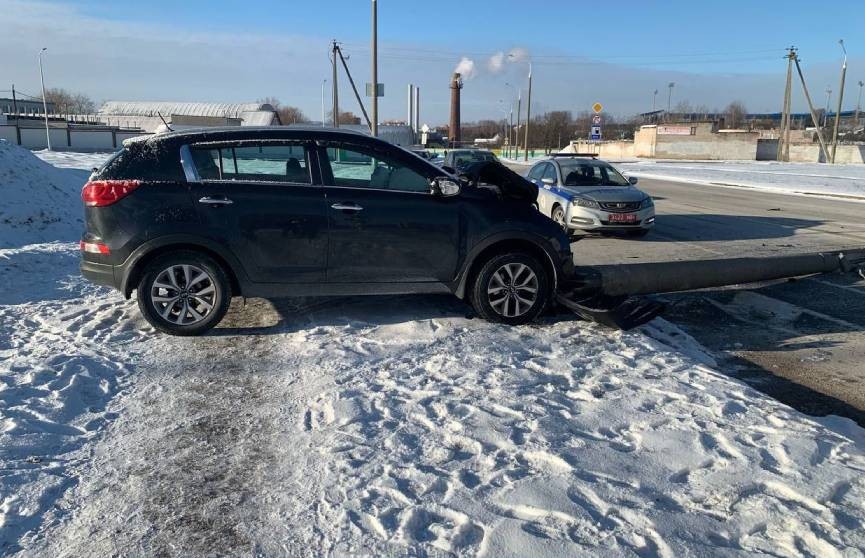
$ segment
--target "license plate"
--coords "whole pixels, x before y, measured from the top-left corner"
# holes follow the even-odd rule
[[[609,222],[631,223],[635,223],[637,220],[637,214],[621,213],[618,214],[609,214]]]

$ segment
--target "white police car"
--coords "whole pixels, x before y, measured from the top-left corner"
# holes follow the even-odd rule
[[[603,232],[612,231],[623,231],[632,236],[645,236],[655,224],[655,210],[652,198],[644,192],[634,187],[638,178],[626,179],[610,165],[591,156],[575,154],[555,154],[537,163],[528,171],[527,178],[537,185],[539,189],[537,204],[540,211],[555,221],[566,230],[577,230]]]

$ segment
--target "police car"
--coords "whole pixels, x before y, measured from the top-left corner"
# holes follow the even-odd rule
[[[645,236],[655,224],[655,209],[652,197],[635,187],[637,177],[625,178],[609,164],[590,155],[576,154],[555,154],[537,163],[529,171],[526,177],[539,187],[537,204],[540,211],[552,219],[567,231],[576,230],[603,232],[622,231],[632,236]]]

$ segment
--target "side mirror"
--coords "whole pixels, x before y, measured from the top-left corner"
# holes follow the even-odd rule
[[[638,177],[628,177],[628,182],[632,185],[636,185],[638,182]]]
[[[461,185],[452,179],[447,177],[441,177],[432,179],[430,193],[435,196],[450,197],[458,195],[461,190]]]
[[[544,185],[548,186],[552,186],[556,184],[555,180],[551,178],[542,178],[541,181]]]

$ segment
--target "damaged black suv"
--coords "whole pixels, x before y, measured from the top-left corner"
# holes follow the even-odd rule
[[[561,229],[535,209],[537,187],[498,163],[483,163],[459,177],[404,149],[359,133],[323,128],[236,127],[167,133],[131,141],[92,176],[82,191],[87,226],[80,243],[83,275],[92,281],[117,288],[127,297],[136,289],[140,311],[159,330],[180,336],[204,333],[222,319],[233,296],[262,297],[428,293],[450,292],[471,302],[479,316],[497,322],[520,324],[535,319],[551,299],[560,276],[572,265],[569,241]]]

